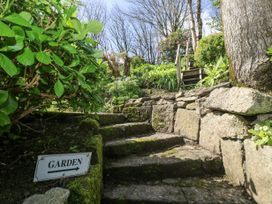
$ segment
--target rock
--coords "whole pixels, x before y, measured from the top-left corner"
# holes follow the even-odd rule
[[[143,98],[139,98],[135,100],[135,103],[142,103],[151,99],[150,97],[141,97]]]
[[[141,105],[144,106],[149,106],[156,105],[157,102],[154,100],[148,100],[150,101],[146,101]]]
[[[196,110],[196,103],[195,102],[188,104],[186,107],[186,109],[191,110]]]
[[[161,96],[151,96],[151,100],[157,101],[161,99]]]
[[[170,94],[162,96],[163,99],[168,100],[175,100],[175,94],[173,93],[174,94]]]
[[[196,96],[201,97],[209,95],[213,90],[221,87],[230,87],[230,83],[228,82],[224,82],[226,83],[222,83],[218,85],[206,88],[202,88],[190,91],[185,94],[185,97],[189,97]]]
[[[243,186],[245,182],[243,167],[243,156],[242,145],[243,145],[241,141],[225,140],[221,140],[221,146],[223,161],[223,163],[227,179],[234,185]]]
[[[152,106],[144,106],[140,107],[126,107],[123,109],[123,113],[128,120],[128,121],[133,122],[141,122],[146,121],[151,119],[152,111]]]
[[[177,93],[175,96],[175,98],[178,98],[184,96],[184,92],[180,91],[182,92]]]
[[[174,132],[180,134],[180,135],[188,138],[195,141],[198,141],[200,120],[200,116],[194,111],[192,111],[184,109],[178,109],[176,115],[175,121]]]
[[[197,99],[195,102],[196,106],[196,110],[197,114],[200,114],[198,115],[203,116],[207,114],[208,113],[212,112],[213,111],[204,107],[204,104],[206,100],[206,98],[199,98],[201,99]]]
[[[264,204],[271,204],[272,202],[272,146],[265,146],[261,148],[256,149],[256,146],[253,141],[249,140],[244,141],[245,151],[245,167],[247,178],[246,182],[246,186],[248,191],[253,197],[257,203]]]
[[[153,106],[152,117],[152,125],[155,130],[159,132],[162,132],[169,133],[173,132],[173,128],[174,118],[176,107],[174,104],[167,104],[163,105],[155,105]]]
[[[181,97],[176,99],[176,101],[180,102],[179,101],[189,102],[193,102],[197,99],[199,98],[195,96],[192,97]]]
[[[157,101],[157,105],[163,105],[168,104],[172,104],[175,102],[171,100],[159,99],[161,100]]]
[[[268,114],[262,114],[257,116],[257,119],[252,123],[255,123],[263,121],[270,119],[272,119],[272,114],[270,113]]]
[[[255,115],[272,112],[272,96],[269,95],[250,88],[244,88],[234,87],[232,88],[220,88],[213,91],[208,98],[205,103],[206,107],[211,109],[218,110],[226,112],[235,113],[241,115]]]
[[[37,194],[33,195],[25,200],[23,203],[24,204],[62,204],[66,204],[68,200],[69,194],[70,196],[70,191],[67,189],[60,188],[56,187],[58,188],[53,188],[48,191],[44,194]]]
[[[222,115],[218,113],[208,113],[201,121],[200,139],[199,140],[200,145],[208,149],[209,150],[218,154],[220,153],[220,139],[223,138],[230,138],[234,139],[238,138],[242,138],[247,135],[248,130],[246,121],[242,118],[238,116],[226,113]]]
[[[177,107],[180,108],[185,108],[187,104],[186,102],[182,101],[178,102],[177,103]]]

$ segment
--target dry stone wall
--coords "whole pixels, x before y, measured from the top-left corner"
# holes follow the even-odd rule
[[[143,121],[150,121],[156,131],[160,132],[169,133],[174,132],[185,138],[187,142],[198,144],[216,154],[221,155],[224,165],[226,177],[230,182],[236,185],[244,186],[256,201],[261,204],[272,204],[272,147],[268,146],[257,149],[254,143],[248,135],[248,129],[254,121],[260,121],[272,118],[272,97],[269,95],[250,88],[245,88],[231,87],[227,82],[214,87],[207,88],[203,88],[186,92],[182,92],[175,94],[169,94],[168,96],[146,97],[143,99],[132,100],[127,103],[122,111],[127,115],[129,115],[126,107],[134,107],[138,112]],[[147,108],[150,111],[142,111]]]

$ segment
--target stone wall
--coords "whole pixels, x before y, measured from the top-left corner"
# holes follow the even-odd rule
[[[251,127],[254,120],[264,120],[272,117],[272,98],[271,96],[249,88],[230,87],[229,83],[225,83],[214,87],[203,88],[186,92],[181,92],[177,94],[169,94],[168,96],[150,97],[145,97],[144,99],[130,100],[126,107],[134,107],[134,110],[138,110],[139,115],[143,114],[142,120],[147,120],[151,122],[155,130],[159,132],[174,133],[184,137],[190,143],[198,144],[216,154],[221,155],[225,169],[226,177],[232,184],[237,185],[245,186],[247,190],[258,203],[263,204],[272,204],[272,147],[268,146],[257,149],[254,143],[248,135],[248,129]],[[141,110],[148,107],[148,114]],[[124,113],[128,115],[127,109],[124,109]]]

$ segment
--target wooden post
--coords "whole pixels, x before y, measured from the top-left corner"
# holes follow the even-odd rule
[[[177,79],[177,86],[179,90],[181,86],[181,75],[180,60],[180,44],[178,44],[178,46],[177,50],[175,63],[176,67]]]
[[[191,39],[189,36],[186,46],[186,50],[185,54],[186,62],[186,70],[188,70],[189,62],[188,53],[189,55],[189,51],[190,39]]]

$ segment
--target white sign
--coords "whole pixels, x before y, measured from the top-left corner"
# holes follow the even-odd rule
[[[44,155],[39,155],[38,157],[34,178],[34,182],[50,180],[68,177],[83,175],[87,174],[89,170],[90,162],[92,153],[90,152],[88,153],[80,153],[66,154]]]

